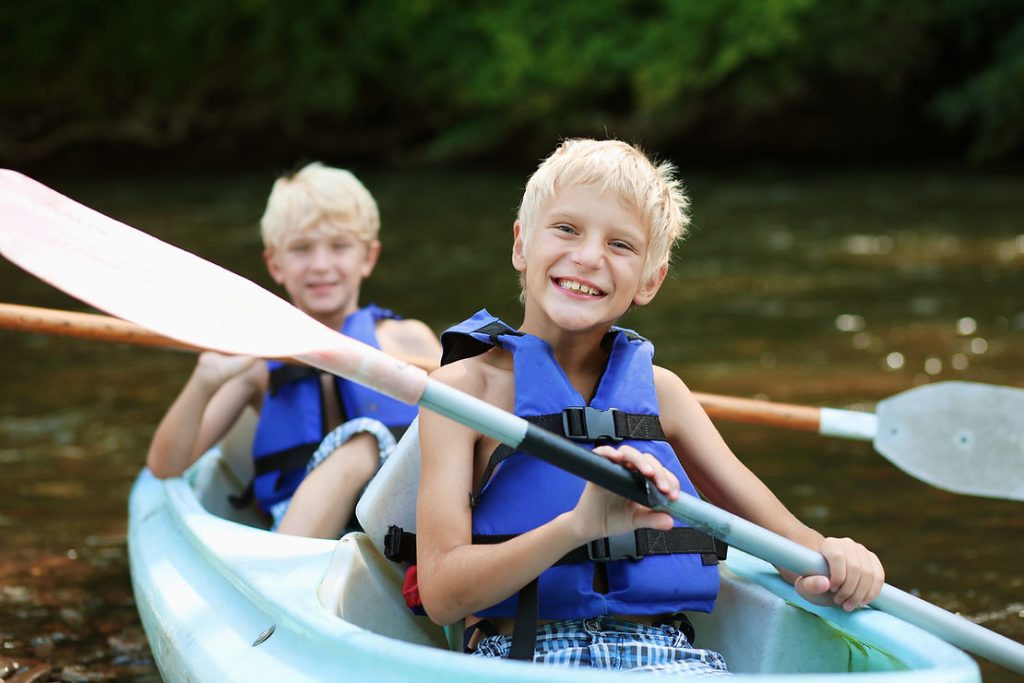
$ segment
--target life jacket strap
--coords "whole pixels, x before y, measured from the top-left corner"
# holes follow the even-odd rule
[[[559,413],[525,417],[527,421],[553,433],[581,442],[620,441],[625,439],[666,441],[665,435],[658,416],[651,414],[628,413],[617,409],[601,410],[588,406],[568,408]],[[484,488],[499,464],[515,452],[514,448],[501,443],[491,454],[479,485],[470,495],[471,508],[477,506]]]
[[[629,413],[613,408],[606,410],[597,409],[590,406],[568,407],[559,414],[540,416],[529,420],[555,433],[560,433],[572,440],[586,442],[611,441],[618,442],[626,439],[643,440],[666,440],[658,415],[649,414]]]
[[[242,509],[250,505],[255,499],[255,482],[257,478],[268,473],[277,472],[284,474],[307,466],[318,445],[314,443],[308,443],[274,453],[254,460],[254,476],[245,489],[238,495],[229,495],[228,500],[234,509]]]
[[[700,531],[689,527],[675,527],[669,530],[640,529],[611,537],[602,538],[574,549],[555,562],[553,566],[592,561],[602,563],[627,559],[638,560],[646,556],[676,554],[700,553],[704,565],[713,565],[727,558],[728,545]],[[384,554],[387,559],[396,562],[417,563],[416,534],[405,530],[396,525],[390,525],[384,538]],[[498,544],[515,538],[518,534],[472,535],[472,544]]]
[[[263,456],[254,460],[254,469],[256,478],[269,473],[276,472],[286,473],[306,467],[309,461],[319,444],[315,442],[310,442]]]
[[[285,385],[312,377],[316,377],[320,375],[321,371],[315,368],[309,366],[289,363],[285,363],[275,368],[269,372],[269,392],[272,397]]]

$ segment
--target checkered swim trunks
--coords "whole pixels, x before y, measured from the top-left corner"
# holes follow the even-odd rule
[[[570,619],[543,625],[538,628],[534,662],[572,667],[624,671],[648,672],[664,675],[689,675],[730,676],[723,657],[715,651],[694,648],[681,631],[670,625],[649,626],[608,617],[599,617],[590,619]],[[483,639],[472,654],[476,656],[508,658],[511,642],[511,636],[499,635]]]
[[[364,432],[369,433],[377,439],[381,466],[394,449],[396,445],[396,441],[391,431],[381,422],[373,418],[361,417],[349,420],[330,432],[322,441],[317,449],[311,457],[306,470],[306,475],[325,460],[335,451],[356,435]],[[288,498],[279,502],[272,506],[269,511],[273,520],[271,530],[276,531],[284,517],[292,498]]]

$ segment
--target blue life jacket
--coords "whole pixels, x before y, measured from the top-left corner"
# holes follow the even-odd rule
[[[683,495],[698,495],[661,430],[653,371],[653,344],[631,331],[613,326],[601,344],[609,354],[608,364],[591,401],[586,401],[571,384],[546,341],[514,330],[484,310],[442,334],[443,363],[479,354],[496,345],[512,352],[514,360],[515,414],[581,442],[587,449],[603,443],[627,444],[654,456],[679,479]],[[610,615],[653,615],[712,610],[719,586],[716,554],[724,557],[724,549],[706,535],[677,521],[671,532],[644,530],[595,542],[543,572],[539,578],[539,618],[552,620]],[[585,485],[585,481],[525,453],[510,453],[502,458],[497,451],[484,475],[493,474],[473,497],[472,530],[474,542],[496,542],[530,530],[575,507]],[[516,595],[476,614],[481,617],[517,617],[517,603],[523,595]],[[607,593],[594,590],[596,563],[603,563],[607,576]]]
[[[268,510],[270,506],[293,495],[304,477],[309,460],[327,433],[323,411],[321,372],[313,368],[268,360],[270,376],[269,390],[263,399],[253,445],[253,453],[256,475],[253,485],[255,497],[262,509]],[[342,414],[342,422],[358,417],[372,417],[389,427],[398,439],[417,414],[417,408],[340,377],[334,377],[334,384]],[[341,331],[346,335],[380,349],[375,326],[380,319],[399,318],[389,310],[371,304],[346,317]]]

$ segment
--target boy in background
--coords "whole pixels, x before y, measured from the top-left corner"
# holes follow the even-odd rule
[[[255,477],[251,488],[260,507],[272,517],[272,529],[294,535],[337,538],[348,524],[359,495],[417,412],[415,408],[346,380],[303,366],[209,352],[202,353],[190,378],[156,430],[147,457],[147,466],[159,478],[178,476],[202,454],[222,438],[248,405],[260,414],[253,446]],[[375,305],[359,306],[361,284],[373,271],[381,251],[378,207],[367,189],[348,171],[312,162],[295,174],[276,180],[261,221],[265,263],[273,280],[284,288],[294,305],[318,321],[386,352],[437,359],[440,349],[436,336],[424,323],[399,317]]]

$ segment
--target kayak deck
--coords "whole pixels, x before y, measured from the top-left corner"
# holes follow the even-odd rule
[[[383,558],[364,533],[350,533],[337,542],[273,534],[253,525],[260,517],[228,506],[225,495],[242,489],[244,483],[215,450],[203,457],[183,478],[158,480],[145,470],[139,477],[130,496],[129,552],[136,602],[161,673],[167,681],[283,680],[400,681],[579,681],[622,680],[623,675],[473,658],[446,650],[443,630],[408,611],[401,597],[401,567]],[[807,605],[769,564],[733,549],[722,567],[722,591],[713,615],[691,614],[699,646],[721,651],[738,680],[792,680],[804,682],[847,680],[956,683],[981,681],[976,662],[959,650],[924,631],[870,608],[848,614],[839,609]]]

